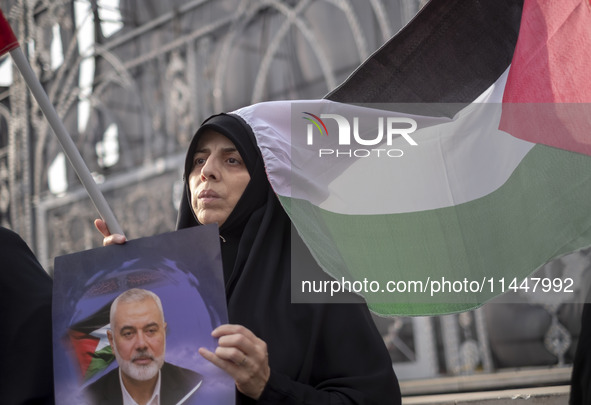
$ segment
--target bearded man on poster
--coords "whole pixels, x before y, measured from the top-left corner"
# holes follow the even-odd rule
[[[199,373],[164,362],[166,342],[166,324],[161,302],[158,296],[151,291],[140,289],[131,289],[124,292],[113,301],[110,311],[110,322],[111,330],[107,331],[108,338],[119,366],[88,386],[84,391],[93,405],[133,404],[161,405],[182,403],[194,394],[201,385],[203,378]]]

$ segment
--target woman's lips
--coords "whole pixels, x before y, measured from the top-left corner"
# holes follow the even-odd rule
[[[198,199],[202,201],[202,203],[206,203],[214,201],[220,198],[219,194],[212,190],[208,189],[209,190],[204,190],[200,191],[198,195]]]

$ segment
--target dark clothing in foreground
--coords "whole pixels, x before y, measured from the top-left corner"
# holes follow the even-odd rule
[[[179,367],[165,362],[161,369],[161,378],[160,401],[160,405],[175,405],[189,394],[193,395],[199,387],[203,379],[201,375],[191,370]],[[85,389],[85,393],[90,401],[90,404],[97,405],[123,405],[123,398],[119,376],[119,368],[117,367],[90,385]]]
[[[248,169],[251,179],[240,200],[220,229],[223,265],[230,323],[243,325],[267,343],[271,376],[258,402],[237,391],[237,404],[393,404],[401,404],[399,387],[388,353],[365,304],[292,304],[290,286],[291,256],[291,240],[303,247],[303,242],[292,228],[290,220],[270,186],[265,174],[263,161],[250,127],[239,116],[222,114],[211,118],[199,129],[188,150],[185,169],[185,181],[188,182],[197,141],[207,127],[226,136],[235,144]],[[190,205],[190,192],[186,183],[177,225],[178,229],[198,225]],[[326,277],[306,248],[297,251],[309,265],[306,271],[320,278]]]
[[[591,404],[591,304],[585,303],[582,316],[581,330],[573,365],[570,399],[570,405],[582,405]],[[590,297],[588,297],[587,302]]]
[[[52,281],[22,238],[8,229],[0,227],[0,308],[1,313],[0,344],[0,403],[8,405],[22,404],[33,405],[54,403],[52,351],[51,303],[52,295]]]

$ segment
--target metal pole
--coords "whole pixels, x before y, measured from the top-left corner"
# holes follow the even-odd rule
[[[25,57],[20,47],[9,51],[17,67],[35,98],[57,137],[65,153],[99,213],[106,223],[112,233],[124,234],[111,209],[103,195],[100,191],[77,148],[59,117],[42,86]]]
[[[74,169],[98,211],[112,233],[124,234],[106,200],[100,191],[83,159],[49,99],[46,93],[23,53],[16,37],[0,8],[0,56],[7,52],[11,54],[13,60],[43,112]]]

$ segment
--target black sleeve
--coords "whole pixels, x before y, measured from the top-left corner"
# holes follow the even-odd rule
[[[584,305],[582,316],[581,330],[573,364],[570,398],[569,404],[576,405],[589,404],[591,400],[591,304],[588,302],[591,295],[587,297],[587,301]]]
[[[280,404],[336,404],[351,405],[356,404],[397,405],[401,403],[401,396],[398,382],[389,355],[365,305],[357,304],[324,304],[323,328],[314,346],[313,364],[314,376],[306,383],[299,382],[271,369],[270,378],[257,404],[262,405]]]
[[[51,309],[52,287],[52,280],[43,269],[32,252],[23,240],[15,233],[0,226],[0,298],[2,326],[0,332],[0,402],[7,404],[44,404],[54,404],[53,381]]]

